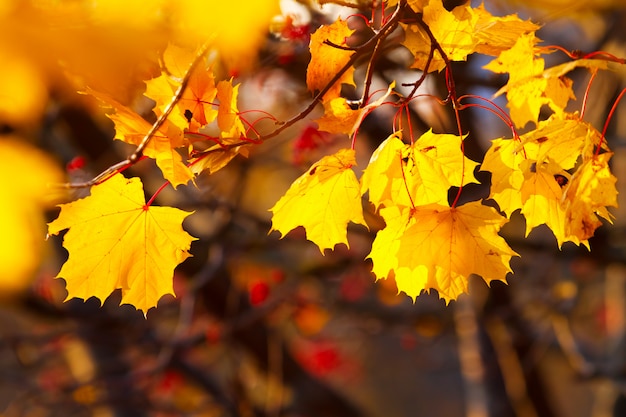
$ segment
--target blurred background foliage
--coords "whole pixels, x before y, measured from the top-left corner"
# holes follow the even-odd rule
[[[198,177],[197,185],[161,192],[158,203],[196,211],[184,225],[198,239],[192,246],[193,255],[174,276],[177,298],[167,297],[146,318],[129,306],[119,306],[119,293],[100,306],[94,299],[65,301],[63,281],[54,279],[66,255],[57,237],[45,241],[45,223],[57,216],[53,204],[87,195],[88,189],[55,194],[45,188],[47,183],[87,180],[130,153],[128,146],[112,141],[112,125],[94,100],[77,93],[87,86],[109,94],[153,120],[143,81],[159,74],[160,55],[169,41],[193,48],[212,35],[222,63],[217,76],[241,81],[240,110],[264,110],[284,121],[310,102],[305,83],[309,35],[320,25],[358,12],[345,6],[366,1],[325,4],[245,0],[234,3],[196,0],[187,2],[122,0],[5,0],[0,3],[0,315],[0,410],[3,416],[281,416],[617,417],[626,415],[626,219],[623,182],[626,176],[626,106],[620,105],[606,136],[615,154],[613,168],[622,191],[614,225],[603,227],[591,242],[592,252],[568,244],[559,252],[550,231],[538,230],[522,240],[524,225],[515,217],[503,232],[522,257],[514,262],[508,286],[497,282],[490,289],[477,279],[468,295],[447,306],[434,294],[420,296],[415,303],[397,292],[393,281],[374,282],[366,261],[373,235],[360,227],[350,231],[351,250],[340,247],[324,256],[297,231],[280,240],[269,232],[269,209],[311,162],[346,145],[348,138],[321,133],[306,119],[214,175]],[[601,50],[626,57],[626,10],[623,1],[491,0],[485,6],[495,15],[517,13],[545,26],[538,34],[545,42],[574,50]],[[599,74],[591,89],[586,119],[601,128],[617,95],[626,86],[625,71]],[[507,135],[507,127],[486,112],[463,111],[463,127],[470,132],[468,156],[478,161],[490,139]],[[454,65],[458,92],[491,96],[506,80],[480,70],[485,63],[478,57]],[[363,168],[374,148],[391,132],[393,112],[384,107],[367,118],[359,132],[357,155]],[[421,130],[454,131],[453,113],[431,100],[414,100],[411,118]],[[385,88],[392,79],[413,81],[417,74],[406,71],[407,51],[395,48],[378,61],[373,88]],[[143,178],[148,195],[162,185],[161,173],[147,160],[128,171]],[[445,97],[444,81],[434,76],[424,86],[425,92]],[[579,90],[571,109],[579,108],[589,75],[574,73]],[[488,176],[471,190],[474,198],[487,195]],[[375,230],[378,220],[371,212],[368,220]],[[559,64],[557,53],[547,63]],[[446,1],[448,9],[460,2]]]

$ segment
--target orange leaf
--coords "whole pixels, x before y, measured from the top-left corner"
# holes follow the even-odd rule
[[[233,86],[230,81],[220,81],[217,86],[217,98],[219,102],[217,117],[217,122],[221,132],[221,137],[224,138],[223,144],[239,142],[242,136],[246,136],[246,131],[238,113],[237,101],[239,85]]]
[[[156,306],[159,299],[166,294],[173,294],[173,271],[176,266],[190,256],[188,251],[194,238],[182,229],[182,222],[190,213],[175,208],[146,206],[142,184],[138,178],[127,179],[118,173],[102,184],[92,187],[90,196],[61,206],[59,217],[48,225],[49,233],[54,235],[65,229],[69,229],[64,238],[64,247],[69,251],[69,257],[56,277],[65,279],[68,297],[86,299],[96,296],[102,303],[115,289],[122,289],[122,304],[131,304],[146,314],[149,309]]]
[[[328,41],[340,46],[346,46],[346,39],[351,35],[353,31],[349,29],[346,21],[339,19],[331,25],[324,25],[311,35],[310,47],[311,57],[307,70],[306,82],[309,90],[313,92],[323,89],[349,60],[353,52],[348,50],[341,49],[324,42]],[[354,68],[352,67],[345,72],[324,97],[325,101],[338,97],[341,89],[341,83],[355,85],[353,78]]]

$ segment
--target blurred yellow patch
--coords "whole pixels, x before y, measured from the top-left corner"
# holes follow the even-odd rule
[[[0,293],[4,297],[10,296],[27,288],[31,282],[43,255],[43,244],[46,231],[42,210],[51,206],[60,195],[51,191],[46,185],[63,181],[63,173],[48,156],[36,148],[16,139],[0,139],[0,154],[3,158],[3,162],[0,166],[0,177],[4,179],[0,183],[0,228],[2,235],[0,242]]]
[[[215,35],[215,43],[220,53],[232,73],[248,69],[254,60],[258,50],[266,35],[273,17],[280,13],[278,0],[241,0],[235,3],[213,0],[190,0],[177,3],[173,21],[177,23],[175,28],[176,37],[180,42],[201,43]]]

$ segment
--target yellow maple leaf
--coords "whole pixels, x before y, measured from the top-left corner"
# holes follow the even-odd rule
[[[393,189],[399,189],[405,186],[408,193],[399,193],[396,204],[411,205],[423,205],[435,203],[444,205],[448,204],[448,189],[454,186],[459,187],[466,184],[477,182],[473,172],[478,163],[466,158],[463,154],[461,147],[462,138],[456,135],[448,134],[435,134],[431,129],[426,132],[412,145],[407,148],[403,155],[406,160],[404,178],[394,178],[395,185]]]
[[[212,66],[208,66],[202,61],[190,73],[186,87],[176,104],[176,109],[169,114],[168,120],[182,130],[187,129],[192,132],[196,132],[201,128],[210,123],[217,117],[217,103],[214,102],[217,92]],[[176,91],[180,87],[181,81],[186,75],[192,63],[197,57],[198,51],[192,53],[190,49],[182,48],[170,43],[163,54],[163,71],[161,75],[146,82],[146,92],[143,94],[156,102],[155,112],[159,117],[170,104]]]
[[[398,192],[406,192],[406,187],[402,190],[392,189],[393,179],[398,179],[403,177],[403,168],[402,153],[408,146],[401,141],[401,132],[396,132],[383,141],[373,153],[368,164],[361,178],[361,192],[364,194],[369,191],[369,201],[377,207],[396,204],[394,201]]]
[[[565,210],[561,203],[564,190],[554,176],[565,174],[558,165],[548,160],[540,165],[527,160],[522,164],[525,180],[520,190],[523,203],[521,212],[526,219],[526,236],[537,226],[544,224],[550,228],[554,235],[560,248],[564,242],[570,241],[578,245],[583,244],[588,247],[588,242],[584,239],[580,239],[575,235],[567,233],[565,227]]]
[[[170,75],[163,73],[163,74],[155,78],[149,80],[145,82],[146,88],[144,95],[149,98],[155,101],[155,106],[154,111],[157,116],[160,116],[171,101],[180,83],[173,79]],[[184,112],[176,111],[172,111],[168,117],[168,121],[172,123],[182,130],[186,128],[189,124],[188,120],[184,117]]]
[[[373,270],[378,279],[388,278],[393,270],[398,289],[414,299],[423,291],[435,289],[446,302],[456,299],[460,294],[467,292],[469,275],[474,274],[480,275],[488,284],[495,279],[505,282],[506,275],[512,271],[509,264],[512,256],[518,256],[497,233],[508,220],[500,215],[495,209],[483,205],[477,200],[455,208],[434,204],[418,207],[414,209],[394,206],[381,209],[381,213],[386,223],[386,227],[377,233],[369,257],[373,262]]]
[[[62,193],[52,192],[51,184],[64,182],[64,176],[58,165],[46,154],[23,139],[5,136],[0,139],[0,153],[2,160],[0,167],[0,207],[0,229],[2,238],[0,240],[0,296],[9,298],[28,287],[35,277],[35,273],[43,258],[44,248],[45,224],[43,214],[45,209],[50,208],[62,197]]]
[[[521,144],[527,157],[540,164],[548,159],[564,170],[572,169],[580,158],[586,159],[592,156],[601,138],[601,134],[590,124],[579,119],[577,115],[564,114],[554,114],[547,120],[538,123],[537,128],[521,136]]]
[[[612,222],[612,215],[607,211],[607,206],[617,207],[617,191],[615,186],[616,178],[611,174],[608,163],[613,153],[603,153],[587,160],[575,172],[564,193],[565,219],[565,233],[576,236],[582,241],[586,240],[594,235],[595,230],[602,224],[598,216]]]
[[[541,27],[529,21],[520,19],[516,14],[500,17],[496,17],[486,10],[483,3],[477,7],[469,8],[469,12],[478,16],[474,29],[477,41],[475,52],[483,54],[496,56],[505,50],[512,48],[520,36],[537,31]]]
[[[594,210],[605,213],[602,208],[609,204],[599,204],[592,209],[582,210],[593,206],[588,202],[576,201],[577,197],[569,196],[570,202],[564,205],[564,188],[570,180],[572,171],[579,163],[593,159],[595,150],[600,141],[601,135],[593,126],[580,120],[576,115],[554,114],[550,119],[540,122],[537,128],[521,136],[519,141],[508,139],[500,139],[494,140],[483,161],[481,170],[492,172],[490,197],[496,201],[503,212],[509,216],[518,208],[526,218],[526,236],[537,226],[545,224],[552,230],[560,248],[565,241],[587,245],[588,233],[582,233],[580,227],[575,231],[568,225],[567,204],[580,210],[580,215],[591,216]],[[590,189],[595,189],[588,176],[582,176]],[[580,168],[578,168],[573,177],[578,177]],[[610,184],[600,188],[610,190]],[[600,222],[588,222],[595,225],[594,230]]]
[[[547,69],[543,58],[539,57],[539,52],[535,45],[538,41],[533,32],[527,34],[520,36],[513,47],[500,53],[498,57],[483,67],[497,73],[509,73],[509,79],[506,85],[496,92],[495,97],[506,93],[512,120],[518,128],[524,127],[529,120],[537,124],[540,109],[544,105],[548,105],[555,114],[562,114],[570,99],[575,98],[572,88],[572,81],[564,75],[576,68],[604,69],[608,67],[604,60],[584,59],[576,60]]]
[[[461,149],[461,137],[449,134],[436,134],[429,130],[422,135],[413,145],[404,145],[395,133],[380,145],[373,155],[362,179],[363,192],[370,190],[370,201],[376,206],[393,204],[409,207],[436,203],[444,205],[448,204],[448,191],[450,187],[476,182],[473,171],[477,164],[464,156]]]
[[[190,120],[190,125],[193,126],[192,130],[195,131],[214,120],[217,116],[217,111],[214,107],[215,103],[213,102],[216,97],[218,91],[215,84],[215,78],[211,68],[206,68],[202,65],[198,65],[191,74],[189,80],[187,87],[177,104],[183,115],[188,111],[191,112],[192,118],[198,125],[192,125]]]
[[[541,166],[548,161],[557,168],[553,170],[555,174],[562,170],[569,170],[573,168],[580,157],[590,157],[593,153],[595,145],[599,142],[600,134],[591,126],[575,117],[562,117],[554,114],[549,120],[539,122],[537,128],[521,136],[519,141],[501,138],[493,141],[484,158],[480,170],[492,172],[490,198],[497,202],[501,210],[509,216],[517,209],[521,209],[525,202],[522,198],[521,190],[525,180],[525,175],[532,175],[522,169],[522,162],[531,161],[523,166],[528,170],[534,166]]]
[[[450,61],[465,61],[468,55],[474,52],[478,41],[474,33],[474,28],[478,20],[478,15],[469,12],[470,7],[462,6],[457,7],[450,11],[445,9],[441,0],[430,0],[427,6],[423,7],[423,20],[430,30]],[[429,72],[442,70],[446,64],[439,51],[435,51],[427,70],[426,66],[431,50],[431,41],[427,33],[418,25],[409,25],[401,24],[405,31],[405,40],[402,44],[414,55],[415,60],[411,67]]]
[[[121,289],[122,295],[121,303],[133,305],[145,314],[166,294],[173,294],[173,269],[191,255],[187,253],[194,238],[182,229],[182,222],[190,213],[175,208],[147,206],[141,181],[137,178],[127,179],[118,173],[103,183],[91,188],[91,196],[66,204],[62,204],[59,217],[48,225],[49,234],[55,235],[68,228],[63,244],[69,253],[69,257],[62,267],[57,277],[65,279],[68,293],[67,299],[97,297],[102,303],[115,289]]]
[[[535,45],[538,41],[533,32],[519,37],[513,47],[500,53],[498,57],[483,67],[497,73],[509,73],[509,79],[506,86],[507,90],[497,91],[496,96],[506,91],[511,117],[517,127],[521,128],[529,121],[537,122],[541,106],[550,102],[543,96],[547,86],[547,79],[538,76],[543,72],[545,65],[543,58],[539,58]]]
[[[351,221],[357,224],[366,225],[363,215],[359,183],[352,168],[356,163],[354,150],[348,149],[341,149],[335,154],[326,156],[316,163],[305,173],[294,182],[282,198],[270,209],[273,213],[272,220],[272,230],[278,230],[283,236],[300,225],[305,228],[307,238],[316,244],[322,252],[327,248],[333,249],[337,244],[342,243],[348,245],[346,225]]]
[[[338,48],[325,42],[328,41],[335,45],[346,46],[346,39],[351,36],[353,31],[348,27],[347,21],[339,19],[332,24],[322,26],[311,35],[310,47],[311,59],[307,68],[306,82],[308,89],[312,92],[318,91],[324,88],[347,63],[354,52]],[[353,77],[354,69],[353,67],[346,71],[343,75],[324,96],[324,101],[339,97],[342,83],[355,85]]]
[[[341,133],[350,134],[354,130],[354,126],[359,118],[359,110],[352,110],[348,104],[346,99],[342,97],[335,97],[335,98],[328,100],[323,103],[324,108],[324,112],[323,116],[315,121],[318,124],[318,130],[333,133]]]

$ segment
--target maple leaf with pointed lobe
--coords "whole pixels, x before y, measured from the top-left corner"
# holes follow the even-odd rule
[[[316,30],[311,36],[310,46],[311,58],[307,68],[306,82],[308,89],[312,92],[318,91],[324,88],[347,63],[354,51],[341,49],[327,43],[326,41],[330,42],[335,45],[346,46],[346,39],[354,33],[348,26],[347,21],[339,19],[330,25],[325,25]],[[354,67],[349,68],[324,96],[324,101],[339,97],[342,83],[355,85],[353,77]]]
[[[566,233],[577,236],[580,240],[585,240],[593,236],[597,228],[602,224],[598,217],[599,216],[612,223],[612,215],[607,211],[607,206],[617,207],[617,191],[615,186],[616,180],[615,176],[611,174],[608,162],[613,153],[604,153],[590,158],[579,167],[569,182],[564,194],[565,217]]]
[[[359,119],[359,110],[355,110],[350,107],[345,98],[341,97],[337,97],[332,99],[328,100],[323,103],[324,108],[324,112],[323,116],[315,121],[317,124],[319,130],[331,133],[339,133],[352,134],[355,125]]]
[[[533,32],[520,36],[514,46],[500,53],[497,58],[483,67],[497,73],[509,73],[509,79],[506,85],[496,92],[495,97],[506,93],[512,120],[518,128],[524,127],[529,120],[537,124],[540,110],[543,105],[548,105],[552,111],[558,114],[563,113],[566,106],[570,100],[575,98],[572,88],[573,81],[564,75],[576,68],[581,67],[593,69],[603,69],[608,66],[605,60],[582,59],[555,66],[546,70],[544,59],[540,57],[540,52],[535,45],[538,41]]]
[[[187,87],[177,104],[178,107],[183,110],[183,114],[190,110],[192,116],[192,120],[199,124],[192,130],[196,131],[199,128],[211,122],[216,118],[218,113],[213,102],[216,97],[218,91],[215,84],[215,79],[211,68],[205,69],[202,65],[198,65],[192,73],[191,73]]]
[[[401,132],[396,132],[383,141],[373,153],[367,166],[361,178],[361,192],[364,194],[369,191],[369,200],[377,208],[383,206],[396,204],[397,196],[399,192],[406,192],[406,188],[398,187],[400,183],[396,180],[403,178],[404,161],[402,161],[403,155],[403,151],[408,147],[401,139]]]
[[[547,160],[543,163],[539,164],[526,160],[522,165],[525,179],[520,191],[523,203],[521,211],[526,220],[526,237],[536,227],[545,223],[552,231],[560,248],[564,242],[569,241],[578,245],[582,243],[587,245],[586,241],[566,232],[565,227],[565,210],[561,203],[563,189],[554,176],[564,174],[557,164]]]
[[[346,227],[350,221],[357,224],[366,225],[363,215],[359,183],[354,172],[351,168],[356,164],[354,149],[342,149],[332,155],[325,156],[294,182],[284,196],[270,209],[272,213],[272,230],[278,230],[283,236],[298,226],[303,226],[306,232],[306,237],[317,245],[322,252],[327,248],[333,249],[339,243],[348,244]]]
[[[492,208],[475,201],[454,208],[437,204],[432,204],[413,208],[402,208],[397,206],[385,207],[380,212],[387,226],[377,233],[369,257],[373,262],[373,271],[378,279],[385,279],[391,276],[392,271],[399,291],[404,292],[414,299],[423,291],[436,290],[441,298],[448,302],[467,292],[469,276],[473,274],[479,275],[488,283],[494,280],[505,281],[507,273],[512,272],[509,264],[512,256],[518,256],[498,233],[501,228],[508,220]]]
[[[248,157],[250,148],[253,145],[245,144],[240,146],[224,148],[224,147],[218,144],[198,154],[190,159],[190,168],[194,173],[198,174],[205,171],[209,174],[212,174],[223,168],[233,159],[238,155]]]
[[[468,183],[477,182],[472,171],[478,164],[465,157],[461,149],[462,140],[458,135],[444,134],[436,134],[429,130],[411,145],[404,145],[395,133],[380,145],[373,155],[362,179],[362,193],[370,189],[370,201],[377,206],[391,202],[396,205],[401,205],[409,207],[434,203],[447,204],[449,187],[460,186]]]
[[[485,9],[483,4],[475,8],[467,4],[460,5],[449,11],[444,7],[442,0],[420,1],[410,5],[415,11],[422,14],[424,23],[429,29],[449,61],[465,61],[468,55],[475,53],[490,55],[498,55],[502,52],[513,47],[518,38],[523,35],[535,32],[540,27],[529,21],[522,20],[516,15],[510,15],[502,17],[495,17]],[[403,44],[416,57],[412,67],[430,72],[441,70],[447,65],[439,50],[431,50],[435,47],[426,31],[419,24],[402,24],[406,37]],[[430,54],[433,54],[428,69],[426,67]]]
[[[567,241],[588,246],[589,233],[580,233],[581,229],[568,226],[567,205],[564,204],[564,188],[571,179],[579,176],[580,163],[588,167],[586,162],[594,158],[594,153],[601,140],[601,134],[589,124],[580,120],[577,115],[555,114],[545,121],[539,122],[537,128],[521,136],[517,142],[512,139],[498,139],[493,141],[484,158],[481,169],[492,173],[490,197],[497,202],[501,210],[509,216],[519,208],[526,219],[526,236],[537,226],[545,224],[551,229],[556,238],[559,247]],[[591,216],[590,210],[584,210],[579,203],[573,203],[577,197],[570,195],[568,204],[578,209],[586,216]],[[599,207],[609,205],[601,203],[596,209],[605,214]],[[608,190],[612,187],[608,185],[602,189]],[[587,222],[597,226],[598,222]],[[585,182],[589,183],[590,179],[586,177]]]
[[[470,14],[467,7],[457,7],[450,11],[445,9],[441,0],[431,0],[423,9],[423,21],[428,27],[439,45],[443,50],[448,60],[453,61],[465,61],[468,55],[474,52],[478,41],[473,31],[479,16]],[[433,47],[430,37],[420,25],[414,24],[401,24],[405,31],[405,40],[403,44],[413,55],[415,60],[411,67],[429,72],[440,71],[446,66],[446,62],[437,49],[427,69],[428,58]]]
[[[520,36],[530,34],[540,29],[540,26],[529,21],[520,19],[516,14],[499,17],[494,16],[484,8],[484,4],[482,4],[475,8],[469,7],[469,12],[478,16],[474,27],[475,37],[477,41],[475,52],[482,54],[496,56],[505,50],[512,48]]]
[[[141,182],[138,178],[127,179],[118,173],[103,183],[91,188],[91,196],[69,203],[60,205],[61,211],[57,219],[48,224],[49,234],[55,235],[68,228],[63,244],[69,253],[69,258],[63,265],[57,277],[66,280],[67,299],[97,297],[102,303],[114,290],[121,289],[123,304],[131,304],[146,314],[149,309],[156,306],[160,298],[167,294],[174,295],[173,284],[173,272],[175,267],[191,255],[188,251],[194,238],[182,229],[182,222],[190,213],[175,208],[147,206]]]

